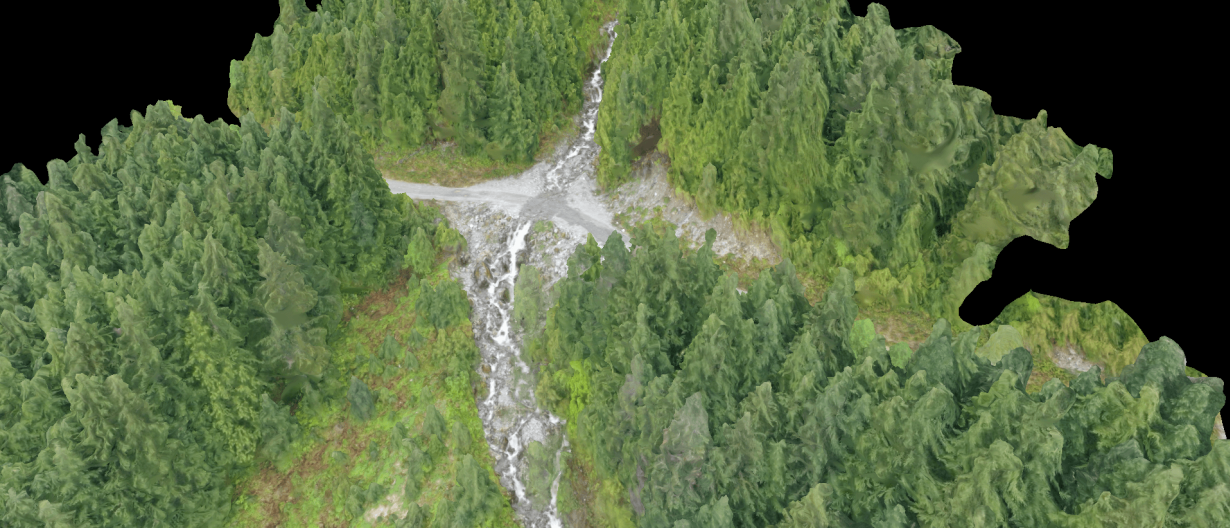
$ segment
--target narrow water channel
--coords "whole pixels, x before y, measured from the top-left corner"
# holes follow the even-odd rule
[[[496,462],[496,470],[504,484],[515,494],[515,508],[527,528],[561,528],[562,524],[558,514],[557,498],[562,470],[561,457],[568,444],[564,431],[564,420],[546,411],[537,408],[530,368],[521,357],[519,344],[510,339],[510,321],[513,299],[512,292],[518,269],[518,256],[526,248],[526,239],[533,222],[532,218],[518,218],[519,225],[506,242],[507,250],[500,258],[499,268],[506,271],[487,286],[485,296],[492,309],[487,311],[487,328],[494,343],[492,372],[488,377],[488,396],[478,406]],[[603,58],[589,80],[582,112],[582,132],[567,151],[545,175],[539,197],[562,195],[568,184],[573,183],[581,169],[592,164],[586,163],[581,167],[569,166],[580,157],[592,159],[599,149],[594,140],[596,120],[602,96],[602,66],[609,58],[616,33],[612,22],[604,28],[609,36],[608,46]],[[530,442],[537,441],[548,444],[546,436],[558,437],[559,447],[553,456],[555,475],[551,480],[549,502],[541,513],[526,499],[528,470],[524,454]]]
[[[501,485],[511,492],[514,510],[525,528],[562,528],[556,501],[562,474],[562,456],[569,447],[564,431],[564,420],[537,406],[534,373],[521,355],[521,341],[512,326],[513,291],[520,265],[526,263],[532,253],[528,243],[530,231],[537,220],[551,220],[591,234],[603,242],[612,228],[576,212],[578,207],[568,202],[593,184],[593,162],[599,149],[593,138],[603,82],[601,65],[609,58],[615,36],[615,21],[602,27],[608,37],[607,50],[585,86],[586,99],[579,117],[580,134],[557,150],[553,158],[514,178],[531,183],[530,197],[508,208],[493,208],[468,197],[454,201],[457,205],[444,209],[452,224],[467,238],[469,259],[451,271],[465,286],[474,308],[472,319],[475,337],[482,359],[480,373],[488,390],[485,397],[476,402]],[[531,468],[526,452],[532,442],[557,448],[548,462],[539,461],[538,469]],[[390,182],[394,191],[417,197],[448,200],[449,196],[425,186],[396,187]],[[551,473],[549,481],[543,481],[540,468],[545,465]]]

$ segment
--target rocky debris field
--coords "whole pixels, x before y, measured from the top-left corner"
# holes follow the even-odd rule
[[[677,195],[667,178],[668,163],[663,155],[650,155],[634,172],[631,180],[601,198],[607,209],[618,213],[614,222],[622,231],[655,216],[678,226],[675,234],[694,248],[704,244],[705,232],[712,227],[717,233],[713,248],[717,256],[732,254],[745,261],[757,258],[774,265],[782,260],[780,251],[772,241],[766,228],[740,229],[728,214],[718,214],[705,221],[694,203]]]

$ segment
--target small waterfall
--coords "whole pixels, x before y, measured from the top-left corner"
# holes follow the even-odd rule
[[[565,420],[539,408],[534,395],[531,370],[521,356],[519,339],[512,334],[511,319],[519,260],[525,261],[528,235],[536,217],[527,211],[516,218],[503,217],[494,225],[466,235],[471,244],[472,261],[459,270],[475,308],[473,320],[476,339],[481,352],[488,393],[477,405],[501,484],[514,494],[514,509],[526,528],[562,528],[557,502],[563,470],[562,457],[569,444],[565,434]],[[574,139],[566,154],[558,157],[543,177],[543,194],[562,200],[564,188],[581,178],[591,176],[592,158],[599,152],[594,137],[603,80],[601,66],[609,59],[616,34],[612,22],[603,27],[609,38],[606,53],[588,81],[581,119],[582,133]],[[538,441],[546,445],[548,436],[559,439],[559,447],[554,454],[549,501],[543,510],[536,509],[527,498],[525,450],[531,442]]]

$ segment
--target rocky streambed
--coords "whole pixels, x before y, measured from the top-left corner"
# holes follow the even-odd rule
[[[407,194],[417,199],[442,201],[442,213],[468,241],[467,257],[454,262],[451,274],[462,282],[473,306],[472,323],[481,358],[480,372],[487,394],[476,402],[501,485],[511,493],[514,510],[526,528],[559,528],[562,524],[557,513],[556,500],[561,472],[560,456],[569,448],[562,419],[539,407],[535,397],[536,374],[521,354],[521,340],[511,325],[515,281],[521,264],[531,263],[540,269],[545,288],[565,274],[567,256],[591,234],[602,244],[616,228],[612,223],[613,216],[598,195],[592,169],[599,149],[594,140],[595,125],[602,94],[602,69],[616,36],[614,21],[601,28],[608,38],[605,55],[586,84],[586,100],[577,118],[579,134],[558,145],[550,157],[519,175],[460,189],[387,180],[393,192]],[[539,221],[550,221],[548,229],[533,230]]]
[[[561,528],[556,502],[562,467],[560,460],[569,447],[563,420],[540,408],[535,397],[536,373],[522,356],[522,338],[511,326],[515,282],[520,264],[531,264],[540,271],[544,291],[566,274],[566,260],[590,234],[602,245],[615,230],[620,232],[626,244],[630,237],[623,227],[655,215],[680,226],[675,233],[691,246],[701,245],[707,228],[716,228],[715,254],[734,253],[746,260],[755,257],[775,264],[781,258],[767,233],[741,231],[725,214],[703,221],[693,205],[677,198],[666,179],[664,164],[647,161],[630,183],[601,196],[593,174],[599,148],[594,141],[595,125],[602,94],[602,69],[616,36],[615,21],[602,27],[609,40],[605,55],[586,84],[586,101],[577,119],[579,133],[558,145],[548,158],[519,175],[463,188],[452,188],[387,180],[392,191],[419,199],[440,201],[442,212],[468,241],[468,255],[454,264],[451,274],[463,283],[473,306],[472,323],[481,358],[480,373],[488,390],[477,403],[501,485],[511,493],[514,510],[526,528]],[[1067,350],[1056,354],[1057,364],[1080,371],[1088,367]],[[621,213],[623,220],[617,222],[615,212]]]

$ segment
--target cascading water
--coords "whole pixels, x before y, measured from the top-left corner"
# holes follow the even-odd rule
[[[601,65],[609,59],[615,36],[613,21],[602,28],[608,36],[607,50],[588,82],[581,117],[582,133],[572,141],[565,155],[560,156],[542,175],[540,193],[513,217],[502,216],[482,228],[457,225],[470,241],[472,260],[458,271],[475,307],[474,330],[483,361],[480,368],[486,378],[487,394],[477,405],[501,484],[513,493],[513,506],[526,528],[560,528],[562,523],[557,510],[558,491],[563,471],[561,459],[569,444],[564,434],[565,420],[539,408],[534,396],[531,370],[520,356],[520,344],[511,329],[514,284],[518,273],[518,265],[526,260],[528,234],[535,220],[553,217],[535,205],[565,201],[569,186],[592,175],[592,161],[598,150],[594,137],[602,84]],[[534,441],[555,445],[548,438],[557,438],[560,447],[554,452],[548,496],[538,508],[528,498],[526,448]]]

